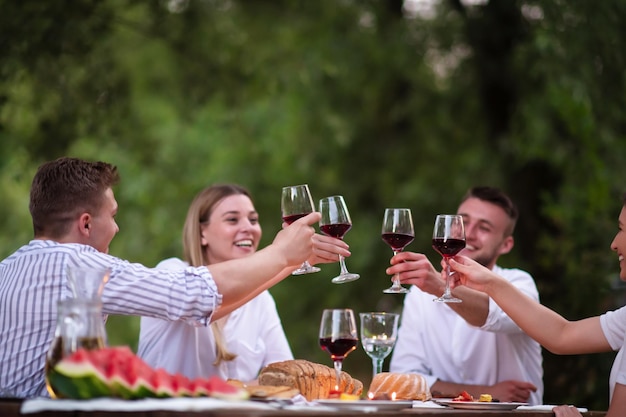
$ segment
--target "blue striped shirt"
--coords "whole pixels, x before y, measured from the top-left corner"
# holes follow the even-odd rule
[[[98,251],[91,246],[78,244],[63,244],[48,240],[32,240],[0,263],[0,393],[23,398],[48,395],[45,385],[44,368],[46,354],[53,339],[56,326],[57,301],[70,296],[66,271],[67,265],[93,267],[110,267],[111,273],[102,296],[104,314],[147,316],[169,320],[182,320],[198,326],[208,326],[213,311],[222,303],[222,297],[207,267],[189,267],[178,270],[155,269],[132,263]]]

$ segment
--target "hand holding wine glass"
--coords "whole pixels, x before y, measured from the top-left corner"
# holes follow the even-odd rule
[[[302,217],[314,211],[314,204],[307,184],[302,185],[283,187],[281,198],[281,209],[282,219],[285,223],[290,224]],[[301,275],[320,271],[320,268],[312,266],[306,260],[301,267],[292,272],[292,275]]]
[[[331,355],[334,365],[336,376],[336,382],[335,391],[339,391],[341,386],[340,382],[341,380],[342,363],[345,357],[356,348],[358,341],[356,325],[354,314],[351,309],[325,309],[322,315],[319,333],[319,342],[322,349]]]
[[[321,232],[328,236],[343,240],[344,235],[351,229],[352,222],[346,205],[343,196],[333,196],[320,199],[319,208],[321,215],[321,219],[319,223]],[[338,284],[353,281],[359,279],[360,275],[348,271],[346,266],[344,257],[339,254],[340,274],[332,279],[332,282]]]
[[[399,318],[399,314],[394,313],[376,312],[370,312],[366,313],[360,313],[361,325],[361,343],[367,355],[372,359],[373,369],[373,377],[382,371],[383,361],[391,352],[396,342]]]
[[[393,250],[394,256],[403,250],[409,244],[414,240],[414,229],[411,210],[406,208],[387,208],[385,211],[382,229],[382,238]],[[401,286],[398,273],[393,278],[393,285],[382,292],[386,293],[406,293],[410,291]]]
[[[450,278],[451,274],[450,270],[449,259],[454,256],[466,246],[463,218],[461,215],[437,215],[433,232],[432,244],[433,248],[443,256],[446,266],[446,283],[444,292],[441,297],[434,299],[434,301],[453,303],[459,303],[463,301],[452,296],[450,289]]]

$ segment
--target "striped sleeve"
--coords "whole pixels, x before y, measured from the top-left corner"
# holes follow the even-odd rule
[[[180,320],[196,326],[207,326],[215,309],[222,303],[222,297],[207,267],[183,267],[176,269],[149,268],[137,263],[132,263],[98,252],[81,253],[79,262],[91,266],[108,266],[112,269],[109,280],[105,285],[102,298],[103,304],[103,313],[110,314],[143,316],[175,321]]]

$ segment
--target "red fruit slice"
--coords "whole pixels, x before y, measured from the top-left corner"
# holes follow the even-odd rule
[[[217,376],[192,381],[180,374],[173,375],[162,369],[153,369],[137,356],[127,347],[112,347],[86,351],[81,349],[58,363],[48,377],[53,388],[66,398],[86,399],[105,396],[132,399],[152,397],[207,396],[232,400],[248,399],[249,395],[247,391],[229,384]]]

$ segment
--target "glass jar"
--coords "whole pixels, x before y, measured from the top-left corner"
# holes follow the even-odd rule
[[[81,348],[88,349],[96,349],[105,347],[107,343],[106,332],[102,312],[102,304],[100,300],[70,298],[58,302],[57,324],[54,337],[46,357],[45,368],[46,385],[51,398],[59,397],[49,382],[49,376],[54,371],[54,367],[64,358]]]

